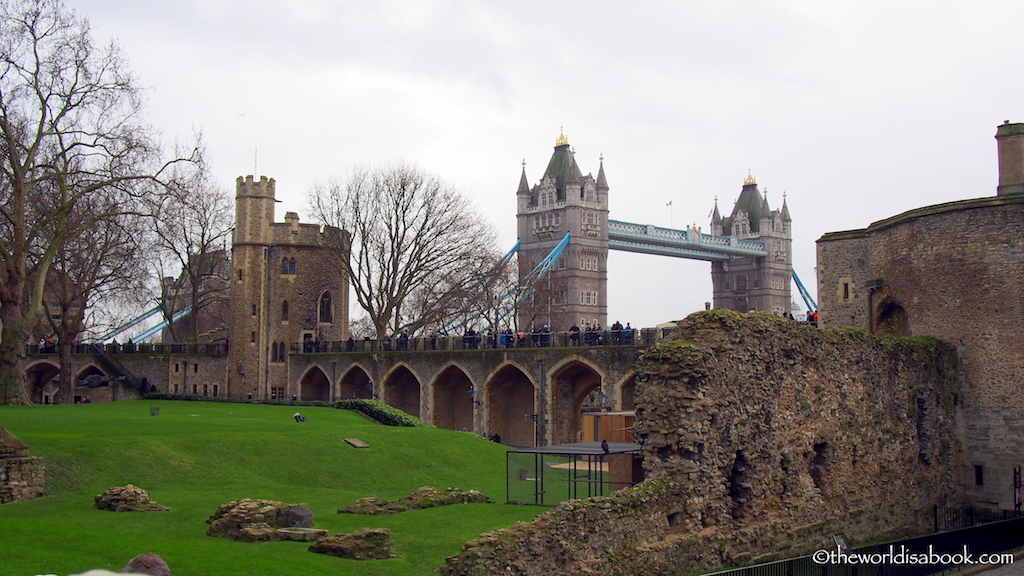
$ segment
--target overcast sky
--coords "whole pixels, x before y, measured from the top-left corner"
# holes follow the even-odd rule
[[[613,219],[680,228],[695,223],[706,231],[716,196],[723,214],[730,212],[749,170],[776,209],[786,194],[793,221],[795,268],[808,286],[814,286],[815,242],[824,232],[857,228],[917,206],[994,194],[997,181],[995,129],[1002,121],[1024,122],[1024,1],[1002,1],[715,1],[695,2],[516,1],[164,0],[70,0],[70,5],[90,20],[97,40],[117,39],[148,92],[148,118],[168,142],[188,139],[195,128],[204,132],[217,180],[232,192],[236,176],[256,173],[277,179],[277,219],[294,210],[308,222],[305,193],[315,180],[345,176],[353,166],[405,159],[445,178],[467,194],[496,229],[503,248],[515,243],[515,195],[524,159],[530,185],[538,182],[562,126],[582,171],[596,173],[603,153]],[[614,252],[609,257],[609,319],[646,326],[687,315],[712,299],[709,263]]]

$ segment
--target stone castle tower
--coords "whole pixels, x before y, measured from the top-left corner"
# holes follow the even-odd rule
[[[338,258],[347,257],[348,237],[345,231],[313,224],[300,224],[298,214],[289,211],[283,223],[274,223],[275,181],[264,176],[259,179],[238,177],[236,184],[236,225],[233,238],[230,298],[230,335],[228,377],[229,396],[258,399],[289,399],[293,394],[304,400],[331,400],[332,383],[324,382],[295,391],[289,388],[288,360],[290,353],[303,349],[314,351],[319,342],[342,340],[348,337],[348,277]]]
[[[792,263],[792,239],[791,220],[785,198],[781,210],[771,210],[766,195],[759,192],[755,178],[748,175],[730,216],[722,219],[716,202],[712,218],[711,233],[715,236],[734,236],[740,239],[763,242],[768,257],[732,257],[728,262],[712,262],[712,274],[714,307],[746,312],[753,310],[781,314],[789,312],[791,307]]]
[[[570,241],[547,276],[536,284],[531,300],[520,306],[519,325],[524,331],[548,325],[552,331],[566,331],[573,325],[600,324],[607,327],[608,185],[604,174],[602,157],[596,181],[590,174],[582,176],[566,137],[563,133],[557,140],[553,154],[539,183],[530,189],[524,166],[517,194],[517,217],[520,248],[518,253],[520,278],[524,277],[570,232]]]

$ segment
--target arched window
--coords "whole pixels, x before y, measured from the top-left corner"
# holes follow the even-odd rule
[[[281,321],[289,321],[289,305],[288,301],[283,301],[281,308]]]
[[[288,258],[283,258],[282,261],[281,274],[288,274],[289,272],[289,262]]]
[[[332,307],[331,296],[329,292],[325,292],[321,297],[319,303],[319,316],[320,322],[327,323],[332,323]]]
[[[289,261],[289,274],[293,275],[296,274],[296,262],[295,258],[291,258]]]
[[[271,362],[274,363],[278,362],[278,345],[275,341],[273,344],[272,342],[272,349]]]

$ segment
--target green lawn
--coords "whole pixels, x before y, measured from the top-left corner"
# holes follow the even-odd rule
[[[204,575],[426,575],[478,534],[532,518],[546,508],[505,505],[505,447],[465,433],[437,429],[382,427],[355,413],[328,408],[300,408],[309,421],[301,425],[292,419],[295,407],[261,405],[157,401],[136,401],[99,404],[11,407],[0,406],[0,424],[27,443],[32,455],[46,458],[48,497],[0,506],[0,571],[3,575],[72,574],[96,567],[119,571],[129,559],[140,552],[154,552],[165,558],[175,576]],[[313,512],[315,526],[337,534],[363,527],[390,527],[401,558],[381,561],[350,561],[307,552],[308,544],[291,541],[249,544],[205,536],[206,521],[220,504],[244,497],[306,503]],[[452,506],[381,516],[339,514],[335,511],[366,495],[395,500],[424,485],[481,490],[499,503]],[[159,513],[116,513],[91,509],[95,496],[107,488],[131,483],[148,491],[154,500],[172,510]],[[354,436],[370,444],[370,448],[354,449],[342,440]],[[159,406],[160,416],[150,416],[150,406]]]

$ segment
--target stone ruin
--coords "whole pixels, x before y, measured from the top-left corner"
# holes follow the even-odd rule
[[[327,531],[313,528],[312,513],[305,504],[287,504],[277,501],[244,498],[235,500],[221,506],[206,522],[211,525],[207,532],[208,536],[223,537],[244,542],[290,540],[311,541],[327,536]]]
[[[821,330],[780,317],[715,310],[695,314],[682,321],[676,335],[643,352],[638,367],[635,432],[642,447],[647,481],[602,498],[568,501],[528,522],[479,536],[437,570],[442,575],[529,576],[603,574],[680,574],[792,557],[834,546],[831,535],[842,531],[854,542],[889,540],[928,532],[933,527],[930,512],[935,505],[956,506],[964,498],[960,476],[963,464],[956,434],[963,380],[955,347],[926,337],[878,339],[862,331],[847,329]]]
[[[410,510],[467,503],[495,503],[491,498],[476,490],[462,491],[454,487],[443,489],[426,486],[418,489],[409,495],[394,501],[389,502],[376,497],[360,498],[348,507],[338,510],[339,513],[349,513],[374,515],[389,514]]]
[[[402,556],[393,553],[393,542],[389,529],[382,528],[374,529],[363,528],[351,533],[337,535],[320,539],[308,548],[310,552],[319,553],[342,558],[357,560],[367,560],[397,558]]]
[[[129,484],[122,487],[113,487],[96,496],[93,508],[118,512],[127,512],[131,511],[148,512],[166,511],[170,509],[153,502],[150,498],[147,491]]]
[[[44,466],[42,458],[29,456],[29,449],[27,445],[4,428],[0,426],[0,503],[6,503],[15,502],[37,498],[45,494]]]

